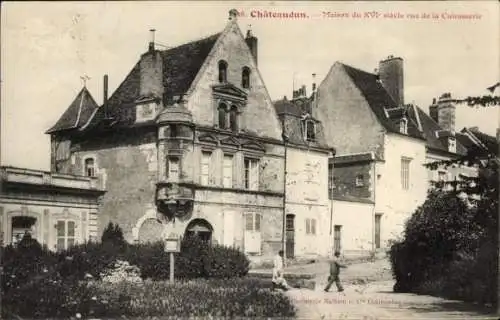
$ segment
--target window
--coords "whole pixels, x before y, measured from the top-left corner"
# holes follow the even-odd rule
[[[86,160],[85,158],[84,165],[85,175],[89,177],[94,177],[95,175],[95,160],[92,158],[87,158]]]
[[[316,235],[316,219],[308,219],[310,218],[306,219],[306,234],[315,235]]]
[[[335,187],[334,174],[334,166],[333,164],[329,164],[328,167],[328,191],[330,195],[332,194]]]
[[[178,127],[175,125],[170,125],[170,137],[173,138],[177,137],[178,135]]]
[[[407,128],[408,120],[405,118],[404,118],[400,120],[400,133],[405,134],[407,134]]]
[[[257,159],[253,159],[245,158],[244,161],[244,188],[250,190],[258,190],[259,180],[259,162]]]
[[[249,231],[260,232],[261,228],[261,215],[257,213],[247,213],[245,219],[245,227],[246,231]]]
[[[341,232],[342,226],[340,225],[335,225],[334,228],[334,251],[339,252],[341,251]]]
[[[233,172],[233,157],[230,155],[226,155],[224,156],[223,169],[223,187],[228,188],[232,188]]]
[[[230,129],[233,131],[238,131],[238,122],[237,124],[238,116],[238,111],[236,106],[232,106],[231,110],[230,111]]]
[[[356,176],[356,178],[355,183],[356,187],[360,187],[364,186],[364,178],[362,174],[360,174]]]
[[[295,229],[294,221],[295,217],[296,216],[292,214],[288,214],[287,216],[286,214],[286,230],[289,231],[294,231]]]
[[[452,153],[456,153],[456,141],[455,137],[449,137],[448,140],[448,151]]]
[[[411,159],[407,158],[401,158],[401,181],[402,187],[404,190],[408,190],[410,186],[410,165]]]
[[[75,233],[76,225],[74,221],[58,220],[56,225],[57,233],[57,250],[63,250],[67,249],[75,244]]]
[[[201,184],[204,185],[209,185],[210,169],[211,153],[209,152],[202,152],[201,167]]]
[[[381,247],[381,220],[382,214],[376,214],[375,217],[375,248],[378,249]]]
[[[226,83],[227,81],[227,68],[228,66],[226,61],[220,60],[218,65],[219,73],[218,77],[219,83]]]
[[[167,169],[168,175],[168,179],[175,182],[179,180],[179,159],[174,158],[170,158],[167,163],[168,167],[168,171]]]
[[[304,124],[305,128],[304,127],[305,135],[305,140],[308,142],[314,142],[316,139],[315,135],[316,133],[315,122],[311,120],[306,120]]]
[[[224,129],[228,128],[227,127],[227,118],[226,114],[227,108],[225,104],[220,104],[218,110],[218,122],[219,128]]]
[[[250,88],[250,70],[248,67],[244,67],[242,71],[242,88],[246,88],[246,89]]]

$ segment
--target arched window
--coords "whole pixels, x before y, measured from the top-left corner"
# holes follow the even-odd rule
[[[238,129],[237,116],[238,118],[237,111],[237,107],[233,105],[230,111],[230,129],[233,131],[237,131]]]
[[[89,177],[94,177],[95,175],[95,162],[93,158],[87,158],[86,160],[85,158],[84,167],[85,172],[84,174]]]
[[[248,67],[244,67],[242,71],[242,88],[250,88],[250,73],[251,73],[249,68]]]
[[[218,65],[219,73],[219,82],[222,83],[226,83],[227,81],[227,68],[228,66],[226,61],[222,60],[220,60]]]
[[[218,118],[219,128],[224,129],[228,128],[227,127],[226,122],[226,105],[222,103],[219,105],[218,112]]]

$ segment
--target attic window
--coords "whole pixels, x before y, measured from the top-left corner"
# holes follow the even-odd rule
[[[250,88],[250,74],[251,72],[249,68],[247,67],[243,67],[242,74],[242,88],[246,88],[246,89]]]
[[[405,134],[409,133],[408,132],[408,120],[406,118],[402,118],[404,119],[401,119],[399,125],[400,123],[400,133]]]
[[[456,153],[456,141],[455,137],[449,137],[448,140],[448,151],[452,153]]]
[[[218,62],[218,66],[219,73],[218,77],[219,83],[226,83],[227,81],[227,71],[228,65],[226,61],[222,60]]]
[[[84,161],[84,175],[88,177],[94,177],[96,169],[95,168],[95,160],[92,158],[86,158]]]
[[[308,142],[312,142],[316,141],[316,130],[315,123],[314,121],[309,119],[310,120],[303,120],[303,129],[305,140]]]

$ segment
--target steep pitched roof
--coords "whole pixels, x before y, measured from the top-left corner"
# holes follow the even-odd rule
[[[361,92],[367,102],[379,121],[387,131],[395,133],[400,133],[399,129],[395,121],[385,114],[384,108],[399,108],[382,85],[375,74],[369,73],[345,64],[341,63],[342,66],[355,85]],[[415,138],[424,139],[423,135],[419,132],[417,124],[413,120],[408,122],[408,135]]]
[[[184,94],[190,87],[200,69],[221,33],[217,33],[208,37],[165,50],[159,52],[163,60],[163,74],[164,98],[171,98],[176,95]],[[110,97],[106,106],[110,117],[114,118],[114,121],[120,124],[125,125],[135,122],[135,114],[131,108],[134,102],[139,98],[140,92],[140,63],[138,61],[124,80]],[[104,107],[97,112],[90,125],[95,126],[98,122],[104,118]]]
[[[414,110],[417,109],[419,119],[422,126],[423,134],[426,140],[427,147],[441,151],[448,152],[448,147],[445,139],[440,139],[436,136],[436,132],[442,131],[442,128],[428,115],[419,107],[415,106],[416,109],[410,108],[409,112],[411,117],[416,120],[416,116]],[[460,155],[466,155],[467,149],[463,145],[460,140],[457,133],[456,153]]]
[[[46,131],[46,133],[54,133],[60,131],[73,129],[78,128],[86,123],[93,114],[95,110],[99,108],[98,104],[96,102],[86,87],[83,87],[76,97],[70,105],[56,123],[53,127]]]
[[[469,151],[477,152],[481,150],[491,155],[498,155],[499,150],[499,146],[498,142],[496,138],[480,131],[476,128],[465,128],[461,131],[471,142],[472,146]],[[474,138],[472,139],[466,135],[470,135]],[[474,141],[475,138],[478,141]]]

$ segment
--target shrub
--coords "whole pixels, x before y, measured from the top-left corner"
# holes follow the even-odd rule
[[[121,228],[118,224],[114,224],[110,221],[107,226],[104,230],[102,235],[101,240],[104,243],[109,242],[114,244],[121,245],[125,243],[123,232]]]
[[[189,317],[226,317],[230,318],[241,317],[293,317],[296,311],[290,300],[283,294],[266,289],[262,289],[262,283],[257,280],[242,279],[234,280],[213,280],[195,280],[171,283],[147,281],[143,283],[119,282],[115,283],[93,282],[87,283],[52,281],[46,281],[42,285],[26,287],[21,291],[4,297],[3,316],[9,317],[16,316],[31,318],[46,318],[51,317],[68,318],[79,313],[84,317],[118,318],[123,316],[144,318],[157,316],[182,318]]]

